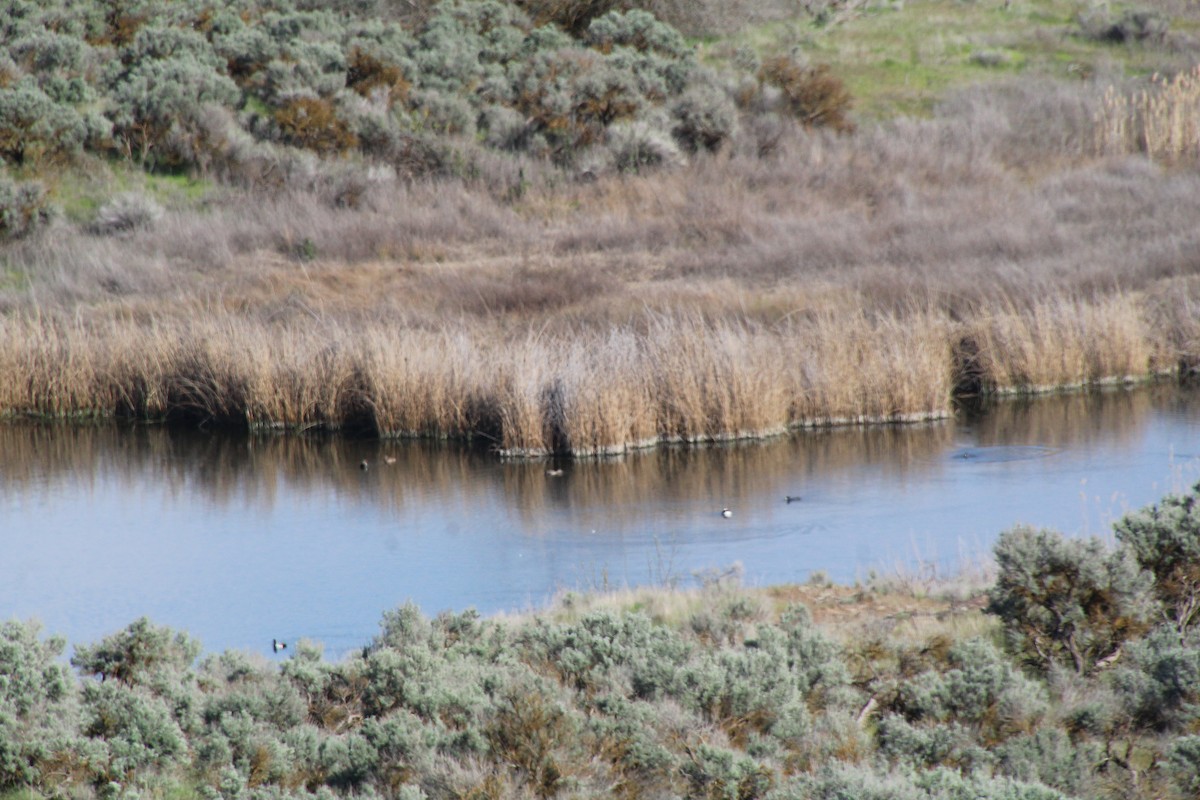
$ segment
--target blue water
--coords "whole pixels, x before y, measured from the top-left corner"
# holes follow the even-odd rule
[[[614,460],[573,463],[507,462],[460,447],[319,437],[245,437],[147,427],[0,426],[0,618],[35,618],[76,645],[92,642],[143,615],[199,638],[210,652],[234,648],[267,652],[272,639],[317,639],[332,658],[370,641],[383,611],[411,599],[429,613],[473,607],[485,613],[538,607],[566,588],[590,589],[649,583],[692,583],[694,572],[740,563],[748,584],[802,581],[818,570],[843,583],[922,564],[943,574],[986,558],[997,533],[1017,524],[1052,527],[1071,535],[1110,535],[1111,523],[1125,513],[1200,481],[1200,393],[1169,387],[1003,403],[985,413],[931,425],[810,432],[767,442],[697,449],[665,448]]]

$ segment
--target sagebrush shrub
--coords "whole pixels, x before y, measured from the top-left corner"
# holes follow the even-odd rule
[[[35,181],[14,181],[0,173],[0,241],[17,238],[26,235],[48,223],[53,215],[53,210],[49,203],[49,193],[42,183]]]
[[[1119,44],[1146,41],[1160,42],[1165,39],[1170,28],[1170,19],[1158,10],[1144,8],[1125,9],[1115,19],[1111,12],[1103,11],[1094,11],[1082,13],[1078,16],[1077,20],[1085,35],[1098,40]]]
[[[121,781],[134,772],[149,769],[167,769],[179,765],[187,752],[187,739],[173,716],[171,709],[163,699],[144,688],[123,683],[106,681],[102,683],[85,684],[83,692],[84,735],[105,741],[109,758],[103,766],[106,779]]]
[[[682,163],[682,157],[678,147],[667,132],[649,122],[635,121],[630,123],[615,125],[609,128],[607,145],[612,155],[615,166],[622,172],[640,172],[645,170],[678,165]]]
[[[552,688],[539,680],[507,687],[485,731],[491,751],[517,770],[538,798],[547,798],[557,794],[564,777],[561,750],[571,746],[579,721],[556,697]]]
[[[162,674],[178,673],[189,669],[201,651],[201,644],[184,633],[155,625],[143,616],[125,628],[93,645],[77,647],[71,663],[83,675],[98,676],[104,681],[111,679],[130,686],[155,684]]]
[[[1186,493],[1169,495],[1159,502],[1125,516],[1113,526],[1118,541],[1132,551],[1139,565],[1153,574],[1156,592],[1165,609],[1180,629],[1186,631],[1200,611],[1200,483]]]
[[[163,209],[153,198],[141,193],[122,193],[103,204],[98,210],[90,227],[93,232],[102,235],[112,235],[151,227],[163,216]]]
[[[1057,532],[1020,527],[1001,534],[994,549],[999,574],[990,595],[987,611],[1000,617],[1009,645],[1029,663],[1047,669],[1053,663],[1067,663],[1079,673],[1086,673],[1099,662],[1115,655],[1124,642],[1147,631],[1157,610],[1150,573],[1142,572],[1127,549],[1109,553],[1097,539],[1069,540]]]
[[[689,758],[681,765],[681,771],[687,780],[689,789],[688,796],[710,800],[752,800],[765,797],[773,785],[773,774],[768,768],[744,754],[704,743],[688,751]]]
[[[976,743],[964,727],[956,723],[939,724],[923,726],[915,725],[896,715],[884,715],[878,722],[876,736],[880,753],[893,765],[910,768],[949,767],[969,773],[989,763],[990,758],[985,750]]]
[[[519,4],[539,26],[552,23],[578,37],[583,35],[593,20],[611,11],[624,7],[624,0],[516,0]]]
[[[934,671],[923,673],[901,683],[894,706],[910,721],[926,720],[941,723],[953,722],[976,727],[980,739],[989,744],[1001,741],[1019,732],[1031,730],[1047,710],[1048,699],[1042,687],[1013,668],[990,643],[980,638],[954,644],[947,653],[948,669],[943,672]]]
[[[1200,736],[1190,735],[1178,739],[1172,743],[1169,753],[1166,769],[1173,782],[1185,796],[1194,797],[1200,795]]]
[[[1174,625],[1159,626],[1144,638],[1127,646],[1125,656],[1118,664],[1112,676],[1112,682],[1129,718],[1139,725],[1155,731],[1179,731],[1191,729],[1200,718],[1200,636],[1193,632],[1182,636]]]
[[[40,626],[33,622],[22,623],[14,620],[0,624],[0,791],[20,786],[36,785],[42,778],[45,767],[61,756],[56,751],[76,750],[78,720],[78,688],[66,666],[58,661],[65,647],[65,640],[57,637],[40,639]]]
[[[211,51],[204,57],[196,57],[207,43],[155,29],[141,33],[108,78],[108,92],[113,104],[108,116],[113,125],[113,133],[122,142],[125,155],[131,157],[135,155],[148,164],[159,161],[159,152],[173,131],[190,131],[194,126],[194,114],[208,104],[234,106],[241,96],[238,88],[228,76],[216,71]],[[162,160],[169,164],[175,163],[171,153],[164,153]]]
[[[722,89],[707,83],[692,86],[672,104],[670,110],[672,121],[671,133],[684,149],[692,153],[703,151],[716,152],[734,136],[737,123],[737,112],[734,103]]]
[[[1043,728],[1031,733],[1018,735],[996,746],[994,750],[996,774],[1029,783],[1040,783],[1067,794],[1080,797],[1093,796],[1089,791],[1095,779],[1093,766],[1104,758],[1101,743],[1082,740],[1076,742],[1065,732],[1052,728]]]
[[[982,776],[965,776],[956,770],[948,768],[938,768],[926,771],[901,770],[883,774],[842,763],[826,765],[814,774],[798,777],[772,795],[779,800],[907,800],[1044,800],[1069,800],[1063,793],[1042,785]]]
[[[57,102],[44,92],[33,78],[27,76],[16,83],[0,88],[0,160],[15,165],[38,167],[69,160],[80,153],[88,134],[88,128],[82,116],[71,106]]]

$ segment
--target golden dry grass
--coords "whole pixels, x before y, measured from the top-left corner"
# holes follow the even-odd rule
[[[1097,123],[1097,143],[1101,152],[1112,153],[1142,152],[1157,160],[1167,162],[1194,161],[1200,157],[1200,66],[1169,77],[1154,74],[1149,88],[1127,93],[1111,88],[1106,92]]]
[[[1163,168],[1138,158],[1097,158],[1091,144],[1096,118],[1078,112],[1100,93],[1021,85],[966,96],[935,120],[901,120],[842,137],[792,130],[773,138],[771,156],[761,157],[748,130],[736,148],[676,170],[579,182],[559,172],[527,187],[517,199],[487,179],[372,183],[356,210],[337,206],[330,185],[290,189],[267,198],[230,191],[202,210],[173,209],[153,228],[106,239],[63,224],[44,235],[6,245],[0,300],[0,413],[58,417],[124,415],[256,428],[362,430],[384,437],[473,438],[502,453],[602,455],[668,442],[708,442],[773,435],[793,427],[937,418],[950,413],[956,391],[1020,392],[1141,379],[1199,365],[1200,174],[1181,166]],[[1183,97],[1193,78],[1163,85],[1164,97]]]
[[[7,412],[61,417],[127,415],[290,430],[356,428],[385,437],[486,437],[498,451],[514,455],[615,453],[664,441],[704,442],[765,436],[801,426],[938,418],[949,413],[956,373],[951,344],[957,336],[975,340],[985,384],[999,390],[1025,390],[1143,377],[1164,360],[1162,334],[1146,323],[1136,295],[1093,301],[1054,299],[1025,310],[999,308],[958,325],[933,312],[867,315],[862,310],[815,314],[769,326],[751,319],[651,316],[641,328],[542,330],[507,336],[495,326],[461,321],[433,330],[377,321],[358,325],[267,322],[228,312],[146,325],[124,319],[73,324],[42,318],[10,317],[0,320],[0,366],[7,377],[0,389],[0,404]]]

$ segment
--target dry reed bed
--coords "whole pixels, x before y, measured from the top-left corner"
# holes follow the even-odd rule
[[[952,322],[943,314],[915,309],[900,315],[847,310],[797,315],[772,325],[751,319],[653,315],[634,326],[507,333],[475,321],[431,330],[400,325],[279,324],[228,313],[147,325],[128,320],[65,322],[45,317],[8,317],[0,321],[0,411],[61,417],[118,415],[185,420],[250,428],[365,430],[383,437],[480,437],[504,455],[604,454],[671,441],[699,442],[767,436],[793,427],[937,418],[948,414],[963,365],[955,363],[956,344],[966,341],[983,389],[1009,391],[1134,379],[1170,369],[1182,360],[1177,348],[1189,335],[1151,323],[1140,295],[1117,295],[1093,300],[1050,298],[1027,309],[1001,303],[968,321]]]
[[[347,176],[335,170],[315,185],[263,196],[230,192],[204,210],[169,212],[156,228],[103,239],[69,226],[7,246],[3,260],[12,277],[0,290],[0,413],[69,417],[89,414],[182,419],[252,428],[369,430],[381,436],[478,437],[503,453],[604,454],[669,441],[710,441],[770,435],[796,426],[938,417],[948,413],[955,390],[1022,391],[1132,379],[1200,365],[1200,215],[1200,172],[1122,156],[1096,159],[1101,87],[1024,82],[959,96],[933,120],[900,120],[843,138],[793,131],[773,140],[771,156],[758,154],[752,131],[730,152],[675,170],[582,183],[551,176],[510,202],[501,169],[488,181],[383,182],[365,186],[357,209],[334,203]],[[1191,105],[1200,76],[1189,73],[1155,90],[1168,117]],[[1126,131],[1154,114],[1109,104]],[[1102,152],[1125,154],[1166,136],[1104,144]]]
[[[1155,75],[1150,88],[1126,94],[1113,89],[1107,91],[1097,119],[1097,147],[1101,152],[1114,153],[1143,152],[1153,159],[1168,162],[1176,162],[1200,159],[1200,65],[1192,70],[1170,77]]]

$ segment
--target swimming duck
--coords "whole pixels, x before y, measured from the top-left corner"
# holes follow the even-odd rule
[[[727,519],[732,517],[732,511],[727,507],[722,509],[721,514],[722,517]]]
[[[365,459],[360,462],[359,467],[361,471],[367,471],[369,467],[368,461]]]
[[[273,638],[272,647],[273,651],[277,653],[287,648],[287,644],[285,642],[281,642]]]

